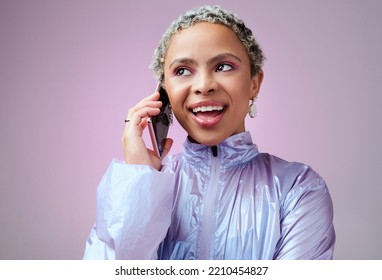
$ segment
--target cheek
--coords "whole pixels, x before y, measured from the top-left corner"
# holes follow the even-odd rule
[[[247,114],[250,102],[250,92],[247,93],[246,91],[245,94],[241,94],[235,97],[234,96],[233,105],[234,112],[241,116],[245,115]],[[244,88],[243,90],[245,90]],[[248,91],[248,89],[246,90]]]
[[[236,102],[235,106],[234,104],[234,108],[233,112],[237,119],[241,119],[245,118],[245,117],[248,112],[248,110],[249,102],[243,100],[239,102]]]
[[[167,79],[166,81],[165,79],[165,84],[168,95],[172,106],[179,106],[179,104],[184,103],[184,102],[187,97],[187,92],[182,84],[176,82],[171,79]]]
[[[170,103],[173,111],[176,115],[180,114],[183,110],[184,105],[186,96],[180,91],[178,91],[173,88],[169,88],[167,92],[169,97]]]
[[[231,98],[235,101],[233,102],[239,105],[248,103],[252,96],[251,85],[246,81],[241,82],[235,81],[230,84],[231,86],[229,92],[233,94],[232,95]]]
[[[170,102],[172,109],[172,111],[176,114],[178,114],[180,110],[181,106],[181,101],[177,98],[170,98]]]

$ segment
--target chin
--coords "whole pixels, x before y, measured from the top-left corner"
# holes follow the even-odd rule
[[[193,142],[194,142],[207,146],[214,146],[219,144],[227,138],[229,137],[216,137],[216,135],[209,137],[207,136],[209,135],[189,135],[189,139]]]

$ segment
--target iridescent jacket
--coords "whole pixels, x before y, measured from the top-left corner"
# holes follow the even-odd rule
[[[247,131],[229,138],[214,148],[186,141],[184,152],[174,156],[169,156],[164,160],[162,170],[158,171],[145,165],[129,165],[122,162],[113,161],[101,181],[97,193],[97,210],[96,223],[91,231],[86,244],[84,259],[332,259],[335,237],[333,222],[333,206],[327,186],[321,177],[308,166],[299,163],[289,162],[265,153],[260,153]]]

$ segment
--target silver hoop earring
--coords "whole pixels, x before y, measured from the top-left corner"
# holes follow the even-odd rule
[[[257,114],[257,110],[255,100],[257,98],[253,98],[252,100],[251,98],[251,102],[249,106],[248,113],[251,118],[255,118]]]

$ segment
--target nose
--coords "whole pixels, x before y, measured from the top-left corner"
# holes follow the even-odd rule
[[[210,94],[216,91],[217,89],[217,84],[212,74],[207,71],[200,71],[195,75],[193,83],[193,92],[197,94]]]

